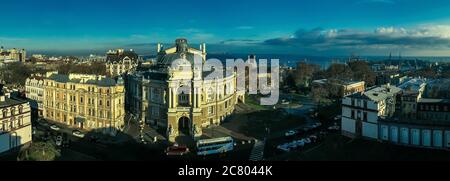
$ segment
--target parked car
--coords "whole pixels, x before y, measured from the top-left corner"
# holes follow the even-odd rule
[[[37,122],[42,126],[47,127],[50,125],[44,120],[46,119],[39,118]]]
[[[282,145],[277,146],[277,149],[281,150],[285,152],[289,152],[290,150],[289,146],[286,144]]]
[[[96,143],[98,143],[100,139],[99,136],[95,135],[91,135],[93,136],[89,136],[89,141]]]
[[[291,130],[285,133],[286,138],[287,137],[293,136],[297,134],[297,131],[293,130]]]
[[[312,130],[313,129],[317,128],[323,125],[321,124],[323,123],[317,122],[311,125]]]
[[[305,138],[304,141],[306,144],[310,144],[312,142],[311,139],[307,138]]]
[[[181,156],[189,153],[190,152],[188,147],[183,145],[184,146],[175,145],[173,146],[171,146],[166,149],[166,155],[171,156]]]
[[[331,126],[327,129],[332,131],[336,131],[340,130],[340,126],[334,125],[336,126]]]
[[[303,147],[305,144],[304,140],[302,139],[303,140],[299,140],[295,141],[295,145],[296,144],[301,147]]]
[[[316,143],[318,141],[318,137],[315,135],[310,135],[309,138],[313,143]]]
[[[57,125],[54,124],[50,126],[51,129],[57,131],[61,130],[60,129]]]
[[[84,132],[83,134],[82,132],[78,130],[74,130],[72,133],[73,135],[80,138],[84,138],[85,134],[84,136]]]
[[[56,137],[55,142],[57,146],[62,146],[62,143],[63,139],[61,135],[60,135]]]
[[[337,115],[334,119],[336,121],[341,120],[342,116],[341,115]]]

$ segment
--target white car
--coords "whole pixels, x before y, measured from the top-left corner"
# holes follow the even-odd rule
[[[84,138],[85,135],[81,132],[77,130],[76,130],[72,132],[73,135],[80,138]]]
[[[323,124],[319,122],[316,123],[315,122],[312,126],[312,128],[317,128],[321,126]]]
[[[285,133],[286,138],[287,137],[294,136],[296,133],[297,135],[297,132],[293,130],[291,130]]]
[[[295,145],[296,144],[301,147],[303,147],[305,144],[306,143],[302,140],[297,140],[299,141],[295,141]]]
[[[53,130],[58,131],[61,129],[58,127],[59,126],[53,125],[49,127]]]
[[[340,115],[337,116],[333,119],[336,120],[336,121],[341,119],[343,117]]]
[[[289,144],[289,148],[295,149],[300,145],[298,145],[294,142],[290,143]]]
[[[55,141],[57,146],[61,146],[62,144],[62,140],[63,142],[62,136],[57,136]]]
[[[340,126],[334,125],[336,126],[331,126],[327,129],[330,130],[340,130]]]
[[[279,149],[283,151],[288,152],[290,151],[290,149],[287,144],[283,144],[285,145],[281,145],[277,146],[277,149]]]
[[[311,139],[307,138],[303,140],[305,141],[304,142],[307,144],[311,143],[312,142]]]

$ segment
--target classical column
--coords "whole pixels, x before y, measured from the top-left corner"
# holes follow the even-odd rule
[[[171,88],[170,87],[168,91],[169,93],[169,106],[167,107],[172,108],[173,103],[172,100],[173,99],[172,96],[173,93]]]
[[[174,100],[173,106],[174,108],[178,107],[178,102],[177,98],[178,96],[177,91],[174,87],[173,92],[173,102]]]

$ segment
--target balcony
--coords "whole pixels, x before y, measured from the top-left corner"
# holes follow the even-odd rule
[[[180,106],[175,109],[179,112],[190,112],[191,111],[191,107],[186,107]]]

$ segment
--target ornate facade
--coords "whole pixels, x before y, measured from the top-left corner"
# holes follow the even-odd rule
[[[134,69],[138,66],[139,57],[138,56],[133,50],[127,51],[126,51],[122,49],[118,49],[116,50],[111,50],[107,52],[106,63],[106,68],[108,72],[111,76],[118,76],[133,70]]]
[[[125,91],[121,80],[116,80],[102,76],[73,74],[68,75],[54,74],[44,79],[44,118],[50,120],[76,128],[84,130],[100,130],[105,133],[114,135],[117,130],[122,130],[124,123],[124,114],[125,116],[124,103]]]
[[[239,100],[243,100],[244,93],[237,91],[236,72],[224,73],[223,77],[218,77],[211,79],[207,78],[213,72],[207,72],[194,68],[194,59],[199,58],[204,65],[206,58],[206,45],[202,44],[199,50],[189,47],[186,39],[177,39],[175,47],[169,48],[164,50],[158,45],[157,63],[148,71],[137,72],[127,76],[127,106],[130,112],[149,124],[165,128],[170,141],[174,141],[178,136],[187,135],[197,138],[202,135],[202,128],[215,124],[219,124],[228,116],[233,113],[235,106]],[[175,64],[179,67],[171,66]]]
[[[9,96],[2,93],[2,87],[0,84],[0,153],[2,153],[21,146],[22,145],[31,142],[32,137],[30,105],[27,102],[9,98]]]

